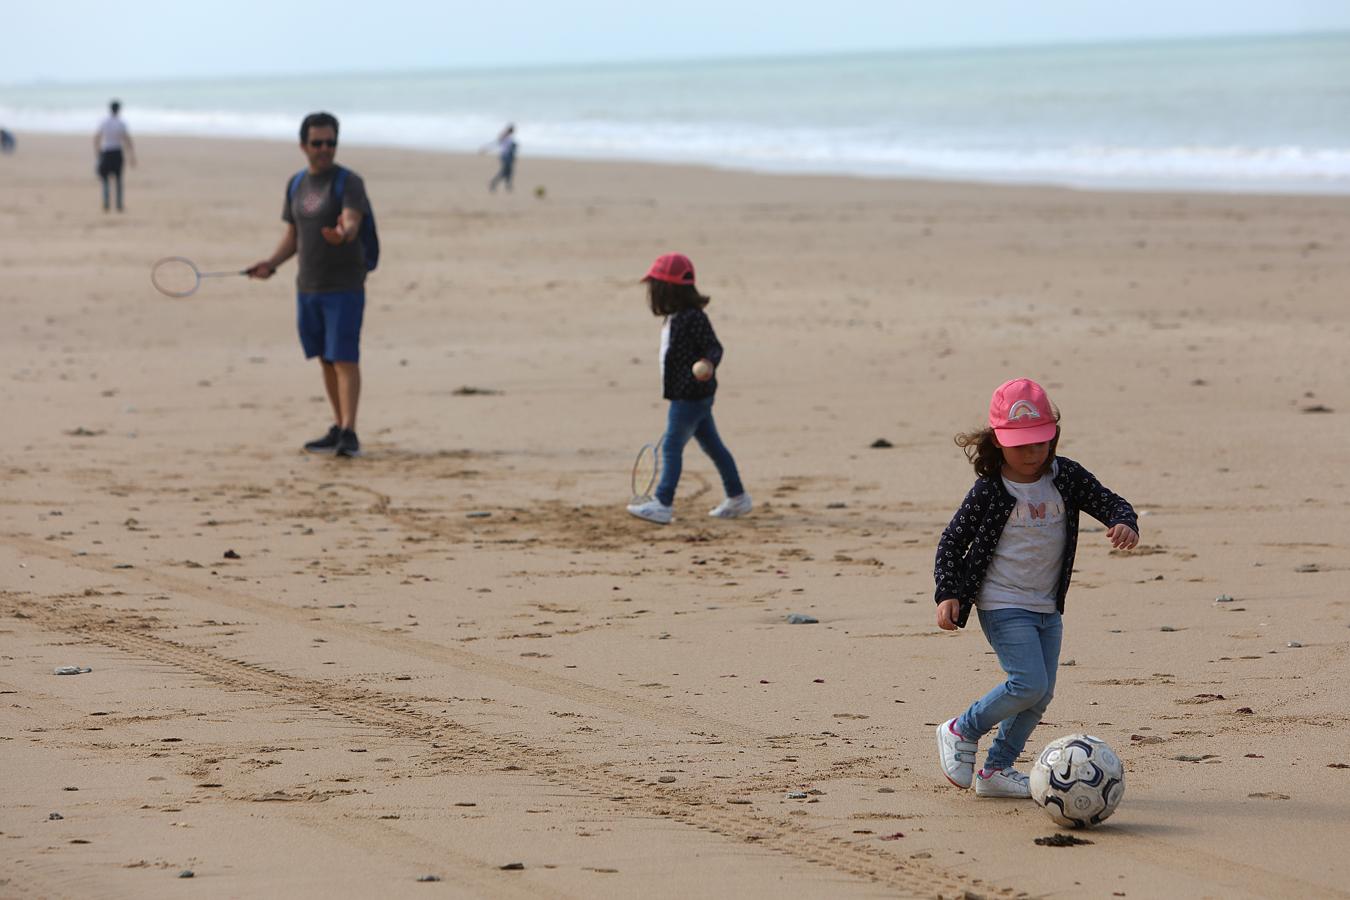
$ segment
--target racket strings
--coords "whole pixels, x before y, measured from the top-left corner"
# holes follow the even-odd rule
[[[660,477],[661,465],[661,451],[662,441],[656,443],[644,445],[639,452],[634,465],[632,480],[632,491],[634,500],[643,501],[651,499]]]
[[[152,283],[160,292],[172,297],[186,297],[195,292],[200,283],[200,276],[194,264],[188,260],[178,257],[173,257],[159,260],[152,269]]]

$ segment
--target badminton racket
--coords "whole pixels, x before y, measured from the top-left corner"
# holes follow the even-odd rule
[[[184,257],[174,256],[160,259],[154,264],[151,274],[152,283],[158,291],[169,297],[182,298],[190,296],[196,292],[204,278],[247,275],[247,270],[204,272],[200,271],[192,261]]]
[[[631,486],[633,503],[641,503],[652,499],[653,492],[660,478],[662,462],[662,438],[654,444],[646,444],[639,450],[633,466]]]

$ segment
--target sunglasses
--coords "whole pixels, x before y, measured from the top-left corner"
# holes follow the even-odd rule
[[[321,139],[319,140],[311,140],[308,142],[309,146],[316,149],[326,147],[336,148],[338,141],[335,139]]]

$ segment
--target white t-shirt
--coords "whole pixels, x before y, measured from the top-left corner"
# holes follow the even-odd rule
[[[125,124],[119,117],[108,115],[99,125],[97,131],[100,141],[100,151],[121,150],[128,134]]]
[[[670,317],[666,317],[661,330],[659,356],[659,366],[663,386],[664,384],[664,378],[665,362],[670,343]]]
[[[1045,613],[1056,612],[1056,602],[1066,538],[1066,517],[1063,499],[1052,481],[1058,464],[1053,462],[1052,470],[1036,482],[1028,484],[1003,480],[1004,485],[1016,500],[1016,504],[1006,524],[985,575],[976,604],[978,609],[1020,608]]]

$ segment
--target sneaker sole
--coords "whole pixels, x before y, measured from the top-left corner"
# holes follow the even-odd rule
[[[632,506],[626,506],[625,510],[630,516],[653,524],[664,525],[669,524],[673,519],[673,514],[669,519],[663,520],[655,518],[651,518],[638,512]]]
[[[981,799],[1000,799],[1031,800],[1030,794],[994,793],[987,792],[981,793],[977,787],[976,792],[976,796]]]

